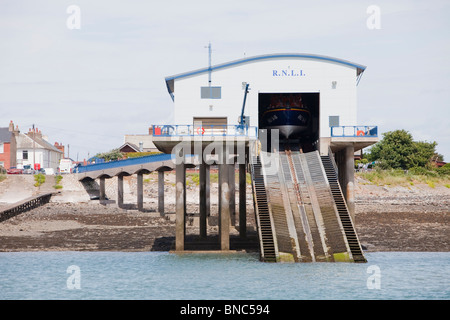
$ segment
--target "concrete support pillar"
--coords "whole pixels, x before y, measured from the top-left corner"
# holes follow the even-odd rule
[[[219,205],[220,209],[219,214],[219,232],[220,244],[221,250],[225,251],[230,249],[229,230],[230,232],[230,191],[228,178],[229,176],[229,166],[225,162],[225,158],[223,158],[222,164],[219,164],[219,182],[220,186],[219,201],[220,201]]]
[[[164,209],[164,171],[158,171],[158,210],[160,214],[161,217],[165,216]]]
[[[124,191],[123,180],[123,175],[119,175],[117,178],[117,188],[118,192],[117,199],[117,204],[119,208],[123,208],[124,201],[122,200],[124,199],[123,195]]]
[[[186,229],[185,225],[186,207],[186,176],[185,165],[184,161],[181,163],[176,165],[176,251],[184,251],[185,233]]]
[[[139,211],[143,211],[143,174],[140,172],[138,172],[137,177],[137,207]]]
[[[100,177],[100,193],[99,197],[100,201],[106,200],[105,182],[106,177]]]
[[[200,183],[200,192],[199,196],[200,210],[199,224],[200,232],[200,238],[206,238],[207,234],[207,198],[209,198],[209,195],[207,195],[207,176],[209,173],[207,169],[207,166],[203,161],[200,165],[200,171],[199,175]]]
[[[240,237],[242,238],[246,238],[246,168],[245,164],[239,164],[239,229]]]
[[[349,145],[340,151],[336,153],[336,160],[338,168],[339,174],[338,174],[340,186],[341,186],[342,192],[346,201],[350,216],[354,223],[355,215],[355,211],[354,188],[354,149],[353,145]]]
[[[236,214],[235,205],[236,207],[235,200],[236,189],[235,184],[235,166],[234,161],[233,159],[233,163],[228,165],[229,169],[228,174],[228,178],[230,193],[230,203],[229,201],[230,208],[230,212],[231,226],[235,226],[236,224]]]
[[[354,146],[350,145],[345,148],[345,180],[346,190],[345,195],[349,212],[351,217],[354,222],[355,220],[355,210],[354,187]]]
[[[206,169],[206,178],[205,176],[206,184],[206,191],[205,189],[206,197],[206,216],[209,217],[210,215],[211,202],[210,201],[210,165],[205,165]]]

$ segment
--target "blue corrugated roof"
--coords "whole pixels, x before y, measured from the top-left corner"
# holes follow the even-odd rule
[[[295,58],[306,59],[311,59],[320,60],[328,62],[338,63],[352,67],[356,69],[358,77],[366,68],[366,66],[354,63],[346,60],[325,56],[313,54],[295,53],[285,53],[281,54],[273,54],[261,55],[237,60],[213,66],[195,70],[166,77],[165,79],[168,90],[173,98],[173,83],[169,83],[174,80],[182,78],[196,75],[204,73],[238,65],[262,60],[273,59]]]

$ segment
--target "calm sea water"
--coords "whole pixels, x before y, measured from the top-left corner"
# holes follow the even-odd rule
[[[365,253],[369,262],[365,264],[339,263],[323,263],[273,264],[260,262],[257,255],[245,254],[219,255],[212,254],[178,255],[163,252],[20,252],[16,253],[0,253],[0,299],[161,299],[165,300],[186,299],[207,299],[212,300],[233,299],[259,299],[263,300],[278,299],[284,300],[305,299],[450,299],[449,280],[450,253],[422,253],[388,252]]]

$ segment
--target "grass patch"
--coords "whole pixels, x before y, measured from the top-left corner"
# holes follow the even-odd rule
[[[428,179],[427,184],[428,186],[432,188],[435,188],[435,183],[433,181],[429,181]]]
[[[371,184],[381,186],[413,186],[419,184],[427,184],[430,188],[434,188],[439,185],[445,186],[450,185],[450,175],[439,173],[433,170],[427,170],[424,168],[414,168],[408,171],[400,170],[382,170],[378,169],[367,172],[357,172],[355,176],[367,181]]]
[[[40,187],[44,182],[45,184],[46,176],[42,174],[36,174],[38,175],[34,175],[35,184],[33,185],[36,187]]]
[[[54,184],[53,188],[58,189],[62,189],[63,187],[64,186],[60,185],[60,183],[63,178],[63,176],[61,175],[56,175],[55,178],[55,186]]]
[[[6,180],[7,176],[6,178],[6,175],[2,174],[0,174],[0,182],[1,182],[5,180]]]

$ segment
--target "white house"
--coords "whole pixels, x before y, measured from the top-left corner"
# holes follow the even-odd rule
[[[39,168],[53,168],[55,171],[59,167],[60,161],[64,156],[63,152],[48,142],[41,132],[39,131],[34,132],[30,130],[27,134],[20,133],[16,138],[17,146],[17,168],[22,168],[27,165],[29,165],[33,168],[35,164],[39,164]]]

